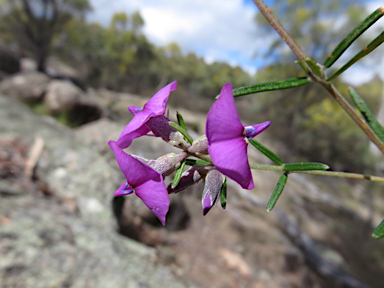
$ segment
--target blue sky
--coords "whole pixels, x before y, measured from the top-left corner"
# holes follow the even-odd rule
[[[254,17],[258,10],[251,0],[128,0],[89,0],[95,10],[87,16],[88,20],[99,22],[103,25],[107,25],[113,14],[117,12],[131,13],[138,10],[141,14],[145,21],[144,32],[151,42],[159,46],[165,45],[171,42],[176,42],[184,52],[194,52],[200,56],[204,57],[207,62],[224,61],[232,65],[239,65],[251,73],[256,73],[258,69],[265,65],[265,60],[254,57],[254,52],[268,45],[272,40],[272,35],[263,35],[254,22]],[[384,69],[377,71],[370,69],[366,69],[365,78],[357,77],[356,81],[366,81],[373,77],[374,73],[382,73],[384,78]],[[367,0],[369,12],[383,5],[383,0]],[[384,66],[384,57],[381,61],[382,65],[377,66]],[[267,5],[274,0],[266,0]],[[352,70],[349,79],[353,75]]]

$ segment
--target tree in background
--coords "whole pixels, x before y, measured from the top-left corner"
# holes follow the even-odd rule
[[[61,31],[66,23],[74,17],[83,17],[85,12],[92,8],[87,0],[10,0],[4,3],[3,21],[4,25],[2,30],[4,34],[8,34],[8,39],[18,45],[21,50],[26,51],[35,58],[37,65],[39,71],[45,72],[45,63],[50,51],[51,42],[56,34]]]

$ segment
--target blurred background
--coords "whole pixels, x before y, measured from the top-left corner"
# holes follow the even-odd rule
[[[202,183],[171,197],[171,205],[165,228],[137,198],[132,195],[122,199],[113,199],[113,193],[124,179],[107,144],[108,140],[116,140],[131,117],[126,106],[142,106],[160,88],[176,79],[179,88],[169,98],[170,117],[174,120],[176,111],[180,111],[194,136],[204,134],[206,114],[223,85],[229,81],[236,87],[305,75],[294,56],[263,18],[251,0],[224,1],[76,0],[0,0],[0,287],[318,287],[382,287],[384,279],[384,242],[371,239],[371,233],[384,217],[383,185],[355,180],[321,178],[307,175],[291,175],[283,194],[273,212],[267,214],[265,207],[279,177],[277,172],[253,171],[255,189],[248,192],[229,180],[228,205],[226,211],[217,206],[203,218],[201,204]],[[257,139],[288,162],[303,161],[327,163],[333,170],[378,175],[384,174],[383,157],[347,115],[319,85],[311,83],[297,88],[251,95],[235,99],[243,123],[253,124],[271,120],[273,125]],[[312,60],[321,63],[350,30],[381,5],[381,1],[347,0],[303,0],[265,1]],[[340,76],[335,85],[346,96],[348,86],[354,86],[383,124],[384,118],[384,56],[382,46]],[[175,150],[159,139],[137,138],[126,152],[153,159]],[[383,31],[384,23],[381,19],[354,43],[330,70],[338,68]],[[270,164],[269,160],[249,147],[251,162]]]

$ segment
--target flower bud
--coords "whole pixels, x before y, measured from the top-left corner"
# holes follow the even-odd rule
[[[206,176],[204,189],[202,197],[203,215],[206,215],[209,211],[215,204],[217,200],[221,190],[221,188],[223,184],[223,177],[221,173],[217,170],[215,168],[214,170],[210,170]]]
[[[169,142],[171,133],[179,132],[178,131],[167,123],[170,121],[167,117],[163,116],[165,115],[161,115],[159,116],[153,117],[149,119],[146,123],[146,124],[150,129],[156,137],[161,137],[164,141]]]
[[[208,155],[208,141],[206,136],[204,135],[202,135],[202,136],[194,140],[191,147],[188,148],[188,151],[192,153],[196,153]]]
[[[171,175],[180,165],[181,161],[183,161],[187,156],[187,152],[183,152],[179,154],[171,153],[167,154],[155,160],[151,160],[146,164],[149,166],[159,173],[163,175],[163,177],[165,177]]]
[[[168,142],[169,144],[174,146],[175,147],[180,148],[184,150],[187,150],[189,146],[191,145],[184,140],[184,136],[178,131],[174,132],[172,132],[169,137],[170,140]]]

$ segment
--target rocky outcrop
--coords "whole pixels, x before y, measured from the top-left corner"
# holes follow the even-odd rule
[[[224,212],[219,204],[203,217],[201,203],[203,182],[175,195],[171,195],[171,204],[166,227],[162,226],[136,195],[112,199],[112,193],[125,180],[106,142],[117,139],[126,123],[113,122],[105,118],[81,126],[73,130],[60,124],[51,117],[37,116],[27,107],[9,98],[0,97],[0,165],[0,287],[165,287],[189,287],[196,283],[202,287],[289,287],[330,288],[349,287],[364,287],[359,281],[364,282],[371,287],[382,287],[382,268],[380,264],[384,254],[381,242],[369,238],[372,227],[366,205],[366,188],[336,179],[322,179],[317,183],[315,176],[292,174],[273,212],[266,214],[265,205],[280,175],[269,171],[254,171],[253,176],[256,187],[251,191],[241,189],[237,183],[228,179],[228,205]],[[153,159],[175,150],[156,137],[140,137],[133,142],[126,152]],[[261,153],[249,146],[250,161],[258,163],[270,163]],[[115,103],[127,114],[126,105],[142,106],[140,97],[134,101],[121,97],[125,101]],[[376,209],[381,209],[381,197],[375,197]],[[27,171],[24,162],[36,163]],[[35,139],[43,139],[43,150]],[[202,123],[204,115],[198,115]],[[262,143],[268,141],[260,137]]]
[[[21,73],[17,73],[5,79],[0,82],[0,93],[9,96],[26,103],[35,103],[41,100],[43,96],[47,86],[50,80],[50,78],[44,74],[39,72],[31,71],[32,72]]]
[[[94,121],[104,116],[104,110],[100,105],[81,90],[80,88],[69,81],[57,80],[52,80],[48,85],[44,98],[44,102],[51,114],[56,115],[60,113],[66,113],[69,124],[78,126],[90,122]]]
[[[17,154],[18,163],[22,157],[28,158],[28,149],[23,150],[16,147],[30,147],[37,135],[44,140],[44,148],[40,156],[29,184],[24,186],[16,178],[20,169],[13,169],[14,173],[0,173],[0,252],[0,287],[166,287],[191,287],[188,281],[183,282],[175,277],[168,267],[158,262],[156,250],[122,236],[116,232],[116,222],[111,209],[112,194],[121,181],[122,176],[94,149],[87,146],[81,137],[77,138],[72,130],[59,124],[51,118],[37,116],[27,107],[9,98],[0,96],[0,118],[8,121],[0,121],[0,136],[3,141],[17,141],[20,145],[8,145],[7,152],[1,159],[10,159],[7,155]],[[40,185],[31,186],[38,181],[43,183],[46,189],[42,190]],[[0,170],[9,171],[9,166],[0,165]],[[11,148],[20,150],[11,152]]]

